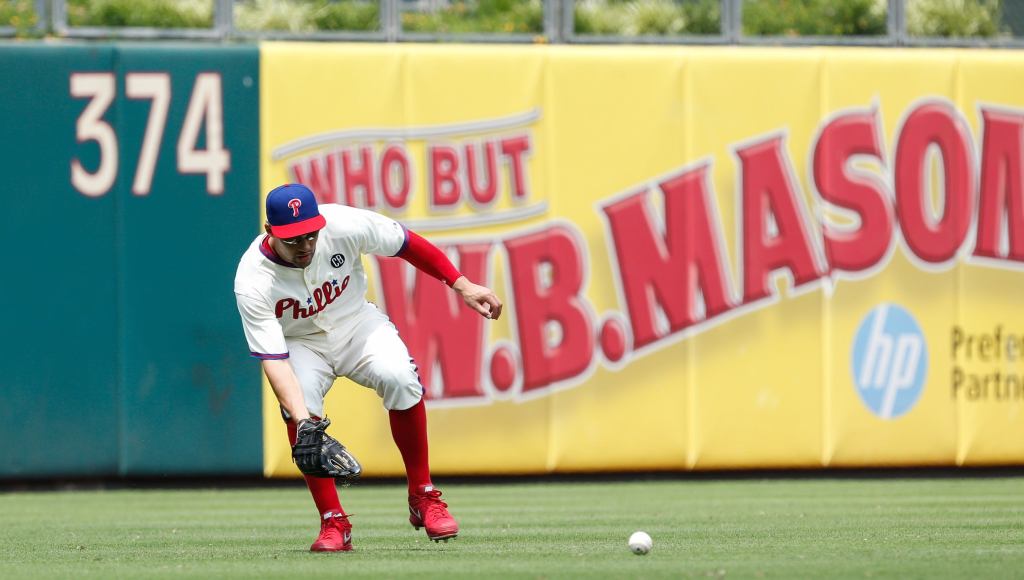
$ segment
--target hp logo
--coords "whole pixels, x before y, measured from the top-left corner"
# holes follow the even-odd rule
[[[857,330],[851,358],[853,379],[858,393],[865,406],[876,415],[884,419],[894,419],[910,411],[921,395],[926,379],[928,367],[928,351],[924,335],[916,321],[908,311],[895,304],[881,304],[868,313]]]

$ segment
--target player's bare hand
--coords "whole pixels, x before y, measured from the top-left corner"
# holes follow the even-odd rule
[[[464,276],[458,279],[453,285],[452,288],[459,293],[468,306],[476,311],[486,318],[493,319],[499,319],[503,305],[492,290],[486,287],[472,283]]]

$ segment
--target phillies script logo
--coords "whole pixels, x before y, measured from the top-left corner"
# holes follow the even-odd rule
[[[486,320],[462,305],[454,292],[399,259],[378,258],[380,300],[411,350],[430,399],[459,404],[485,404],[497,398],[528,398],[583,383],[599,364],[614,369],[712,326],[767,307],[781,299],[775,277],[789,278],[787,294],[798,294],[816,286],[829,293],[839,280],[865,278],[883,269],[898,244],[916,266],[933,271],[951,268],[959,259],[1000,268],[1020,268],[1024,258],[1024,112],[992,107],[980,107],[980,143],[976,144],[964,119],[950,102],[929,99],[914,104],[904,114],[889,153],[882,143],[883,128],[877,108],[843,110],[823,121],[808,152],[810,193],[802,190],[782,131],[735,144],[732,148],[736,174],[734,223],[724,224],[710,177],[716,159],[701,159],[594,205],[604,223],[613,279],[590,281],[585,235],[571,222],[557,221],[497,238],[454,244],[447,249],[469,279],[491,287],[492,260],[505,260],[507,288],[498,288],[514,321],[512,339],[489,344]],[[444,146],[426,148],[431,167],[426,189],[433,209],[466,202],[487,211],[488,188],[462,160],[504,156],[504,166],[513,172],[504,195],[528,197],[528,175],[514,176],[532,140],[524,137],[475,140],[460,153]],[[344,157],[358,151],[349,146],[315,164],[310,156],[296,162],[294,176],[347,203],[346,170],[361,181],[364,194],[384,179],[378,169],[402,167],[405,157],[394,152],[355,164]],[[588,284],[616,287],[620,310],[596,314],[585,295]],[[389,180],[388,186],[373,190],[388,208],[406,204],[410,191]],[[733,257],[722,234],[727,226],[737,232]]]
[[[294,198],[288,201],[288,207],[293,210],[293,217],[299,217],[299,209],[302,205],[301,200],[297,199],[298,198]]]
[[[311,296],[306,298],[305,304],[294,298],[285,298],[278,301],[275,307],[275,318],[282,318],[287,316],[293,319],[307,318],[323,310],[337,299],[346,290],[350,277],[346,276],[340,284],[337,279],[324,282],[320,287],[316,288]]]

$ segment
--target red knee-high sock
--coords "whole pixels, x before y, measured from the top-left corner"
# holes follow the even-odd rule
[[[332,478],[319,478],[305,475],[304,478],[318,510],[321,515],[329,511],[345,513],[341,506],[334,479]],[[289,441],[291,445],[295,445],[297,434],[297,427],[293,421],[286,421],[288,433]]]
[[[430,475],[429,464],[425,406],[422,398],[417,404],[407,410],[389,410],[389,416],[391,429],[394,440],[401,454],[406,469],[410,494],[417,493],[425,486],[432,485]]]

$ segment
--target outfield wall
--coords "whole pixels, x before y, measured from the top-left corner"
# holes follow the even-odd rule
[[[1007,81],[1024,70],[1024,54],[1015,52],[656,47],[337,46],[262,44],[262,190],[284,181],[305,181],[324,199],[377,209],[444,243],[466,274],[496,289],[508,305],[506,318],[489,324],[466,309],[443,286],[393,259],[374,260],[374,294],[409,343],[429,395],[433,466],[443,473],[538,473],[575,471],[1012,464],[1024,462],[1024,312],[1017,297],[1024,251],[1023,149],[1024,85]],[[401,474],[401,463],[375,395],[344,382],[328,396],[327,413],[370,474]],[[294,474],[275,406],[265,386],[267,474]]]
[[[260,193],[286,180],[308,183],[322,200],[374,208],[443,245],[465,274],[496,289],[507,305],[503,320],[488,322],[463,308],[445,287],[395,259],[368,259],[372,299],[391,315],[413,353],[427,390],[434,471],[445,474],[1024,464],[1024,328],[1015,296],[1024,260],[1024,84],[1009,82],[1024,66],[1024,53],[1007,51],[847,49],[408,45],[264,43],[257,47],[110,45],[0,47],[0,90],[1,149],[9,201],[0,241],[31,269],[48,268],[72,288],[35,305],[29,275],[8,274],[3,299],[11,308],[0,385],[0,477],[241,473],[294,476],[277,407],[247,352],[230,289],[237,257],[260,228]],[[376,476],[402,473],[384,412],[374,394],[342,379],[326,400],[333,430]],[[56,438],[55,462],[17,444],[42,426]]]
[[[258,368],[250,361],[241,339],[231,286],[235,262],[258,226],[258,52],[254,47],[216,49],[145,45],[48,46],[22,44],[0,46],[0,141],[5,203],[0,241],[10,263],[0,287],[6,308],[0,381],[0,477],[156,476],[174,474],[259,473],[262,463]]]

